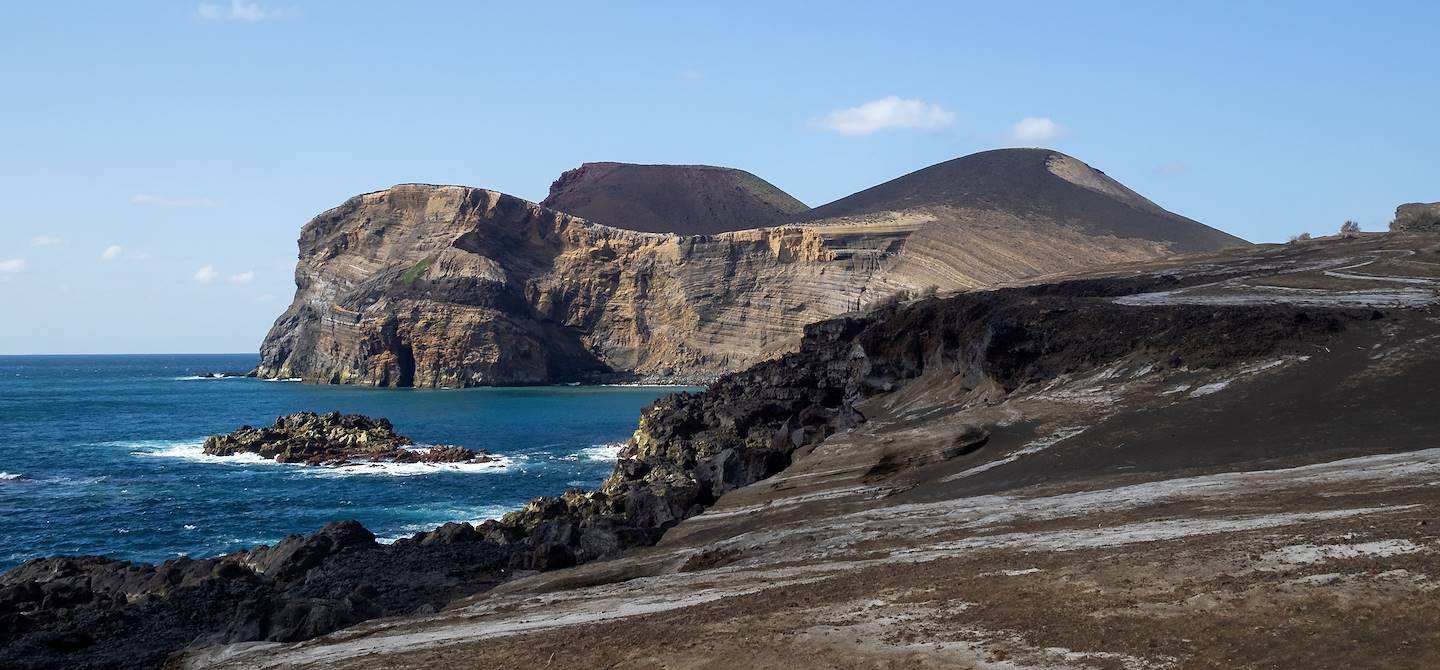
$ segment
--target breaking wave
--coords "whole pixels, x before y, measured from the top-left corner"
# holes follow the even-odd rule
[[[448,472],[469,473],[487,473],[502,472],[510,468],[514,460],[504,456],[492,455],[493,461],[481,463],[422,463],[360,462],[339,466],[311,466],[301,463],[279,463],[252,453],[244,453],[231,456],[217,456],[203,453],[203,442],[191,441],[138,441],[113,444],[132,448],[131,454],[140,457],[169,458],[205,463],[236,466],[261,465],[292,468],[307,475],[325,477],[368,475],[417,476]]]

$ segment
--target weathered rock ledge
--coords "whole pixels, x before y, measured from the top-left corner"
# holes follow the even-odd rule
[[[1406,203],[1397,207],[1395,216],[1390,226],[1391,231],[1404,232],[1440,232],[1440,202],[1430,203],[1417,203]]]
[[[359,462],[431,463],[483,463],[495,460],[488,452],[447,445],[415,449],[411,439],[395,432],[391,423],[385,418],[374,419],[361,415],[322,414],[300,412],[277,418],[273,426],[257,428],[244,426],[228,434],[211,436],[204,442],[203,453],[216,456],[232,456],[248,452],[281,463],[336,466]]]

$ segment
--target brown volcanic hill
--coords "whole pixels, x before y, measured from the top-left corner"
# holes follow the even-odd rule
[[[1148,240],[1165,244],[1172,253],[1196,252],[1246,244],[1244,240],[1166,210],[1085,163],[1057,151],[1034,148],[984,151],[930,166],[800,214],[797,221],[860,217],[907,210],[942,208],[967,212],[969,218],[983,218],[986,211],[1027,219],[1040,218],[1068,224],[1089,235]]]
[[[708,234],[776,225],[808,209],[803,203],[763,179],[743,170],[708,166],[646,165],[607,162],[589,163],[565,172],[553,184],[543,206],[599,223],[629,230],[687,235]]]

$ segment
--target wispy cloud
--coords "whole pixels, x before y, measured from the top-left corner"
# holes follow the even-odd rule
[[[1156,174],[1166,176],[1180,175],[1189,172],[1189,165],[1179,162],[1163,163],[1156,166],[1151,170]]]
[[[298,17],[301,13],[299,7],[270,7],[257,2],[251,2],[243,0],[232,0],[228,6],[211,3],[200,3],[196,10],[196,16],[201,19],[211,21],[234,21],[253,22],[288,19]]]
[[[1063,129],[1061,125],[1047,117],[1026,117],[1013,124],[1011,130],[1012,138],[1017,141],[1031,143],[1048,141],[1060,135]]]
[[[205,265],[195,272],[193,276],[196,281],[205,284],[211,283],[219,277],[220,273],[213,268],[213,266]]]
[[[230,275],[227,279],[228,283],[233,284],[247,284],[253,281],[255,274],[253,271],[246,271]]]
[[[18,273],[24,270],[28,267],[27,261],[21,257],[0,261],[0,273],[5,273],[9,274]]]
[[[106,261],[110,261],[120,257],[123,252],[123,248],[119,245],[110,245],[105,248],[100,255],[100,259]]]
[[[31,239],[30,243],[32,247],[43,247],[56,246],[62,244],[63,240],[59,237],[47,236],[36,236]]]
[[[811,122],[812,126],[821,130],[849,136],[861,136],[888,129],[939,129],[953,124],[954,114],[939,105],[913,98],[903,99],[896,96],[889,96],[849,108],[836,111]]]
[[[705,76],[704,72],[694,68],[686,68],[681,70],[677,74],[678,78],[685,81],[700,81],[704,80]]]
[[[161,196],[141,193],[131,196],[130,200],[132,204],[144,206],[173,207],[216,207],[216,202],[206,198],[174,197]]]

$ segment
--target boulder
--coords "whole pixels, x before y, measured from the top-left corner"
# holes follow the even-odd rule
[[[292,535],[285,538],[273,547],[262,547],[248,551],[243,562],[258,573],[280,581],[289,581],[298,578],[330,557],[352,546],[370,546],[375,544],[375,536],[355,520],[330,522],[316,533],[310,536]]]

